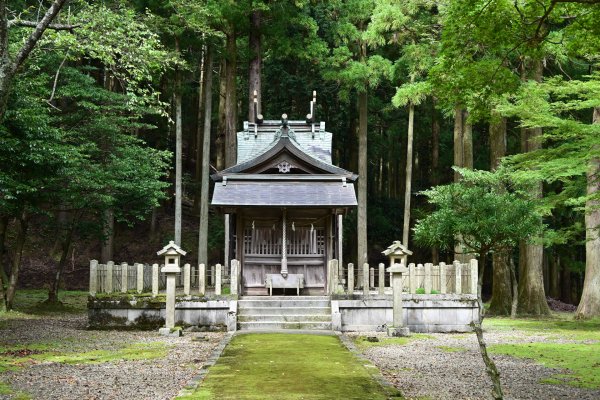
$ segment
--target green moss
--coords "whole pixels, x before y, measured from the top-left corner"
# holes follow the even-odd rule
[[[456,352],[463,352],[468,350],[462,347],[444,346],[435,346],[439,349],[445,352],[453,353]]]
[[[95,350],[87,352],[66,354],[62,355],[55,355],[39,357],[45,361],[67,364],[93,364],[111,362],[126,360],[149,360],[166,357],[167,353],[168,347],[165,343],[159,342],[152,342],[148,343],[137,343],[115,350]]]
[[[0,319],[24,318],[33,318],[46,315],[61,313],[80,313],[86,310],[86,306],[88,293],[83,291],[59,291],[59,303],[49,303],[46,301],[48,297],[48,290],[44,289],[19,289],[16,293],[14,303],[14,311],[7,313],[0,313]]]
[[[393,388],[384,388],[374,379],[371,372],[355,356],[348,352],[338,338],[334,336],[288,334],[245,334],[235,336],[227,347],[217,363],[210,370],[203,384],[194,392],[178,398],[181,399],[303,399],[339,399],[358,398],[381,399],[401,398],[400,393]]]
[[[543,380],[543,383],[550,383],[555,384],[560,383],[587,388],[600,388],[600,343],[587,344],[575,343],[528,343],[526,344],[501,344],[489,346],[488,349],[491,353],[510,355],[515,357],[531,359],[545,366],[567,370],[565,374],[557,374],[548,379]]]
[[[504,331],[511,330],[518,330],[522,332],[534,334],[545,334],[551,337],[559,337],[565,339],[587,341],[592,340],[596,340],[600,341],[600,318],[588,320],[575,320],[571,314],[554,313],[550,318],[521,318],[515,319],[495,317],[484,319],[483,327],[488,330],[500,330]]]
[[[352,339],[359,350],[364,350],[373,347],[395,345],[400,346],[405,345],[415,340],[432,339],[434,338],[430,335],[424,334],[412,334],[408,337],[379,337],[379,341],[374,342],[369,340],[367,336],[359,336]]]

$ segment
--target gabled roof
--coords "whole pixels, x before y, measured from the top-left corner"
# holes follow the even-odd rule
[[[182,249],[172,241],[171,241],[159,251],[158,250],[157,255],[162,255],[164,254],[169,255],[173,255],[178,254],[182,256],[184,256],[188,253]]]
[[[237,162],[242,163],[251,160],[272,146],[274,141],[282,127],[282,120],[266,120],[258,124],[249,122],[245,122],[243,131],[237,133]],[[305,153],[326,163],[332,164],[331,154],[333,133],[325,131],[325,122],[293,121],[286,122],[289,128],[289,136],[293,136],[297,144]]]
[[[349,171],[324,162],[307,154],[295,144],[293,139],[284,134],[274,141],[263,153],[252,159],[233,166],[212,175],[213,180],[217,181],[221,181],[223,177],[233,174],[237,174],[260,173],[267,169],[274,167],[273,161],[285,158],[286,155],[290,157],[289,162],[295,162],[302,165],[311,174],[328,174],[337,175],[345,178],[350,181],[355,181],[358,176]]]
[[[408,248],[399,241],[394,241],[386,250],[381,253],[387,256],[388,256],[392,254],[395,255],[412,255],[413,253],[412,251],[408,250]]]

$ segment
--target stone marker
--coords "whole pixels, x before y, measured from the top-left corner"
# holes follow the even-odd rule
[[[385,293],[385,267],[383,263],[379,263],[378,268],[379,266],[378,275],[378,280],[379,294],[382,295]]]
[[[239,280],[238,279],[239,263],[236,259],[232,259],[234,260],[231,260],[230,279],[230,292],[233,296],[238,294],[238,284]]]
[[[97,291],[97,282],[98,278],[97,274],[98,266],[98,261],[96,260],[91,260],[90,263],[90,267],[89,288],[89,292],[90,296],[95,296]]]
[[[158,295],[159,291],[159,265],[157,264],[153,264],[152,267],[152,297],[156,297]]]
[[[388,328],[388,336],[408,336],[410,333],[408,328],[403,326],[403,314],[402,275],[407,273],[410,271],[402,264],[395,264],[387,270],[392,273],[393,310],[393,326]]]
[[[471,294],[473,294],[477,295],[478,293],[478,260],[476,259],[471,259],[470,262],[470,267],[471,289]]]
[[[106,293],[112,293],[113,291],[113,276],[114,262],[112,261],[108,261],[106,265]]]
[[[375,288],[375,273],[374,268],[370,268],[369,271],[369,287],[371,288]]]
[[[424,267],[425,271],[424,285],[425,293],[426,294],[430,294],[432,289],[432,264],[430,263],[426,263]]]
[[[409,289],[411,294],[416,294],[417,284],[416,268],[414,263],[410,263],[408,269],[410,270],[408,271],[409,277]]]
[[[348,281],[347,286],[348,284],[348,288],[347,290],[349,294],[352,294],[354,291],[354,265],[353,263],[349,263],[348,266]]]
[[[462,270],[461,265],[459,261],[454,261],[455,273],[455,293],[457,294],[461,294],[462,292]]]
[[[204,296],[206,292],[206,267],[204,263],[200,263],[202,264],[199,264],[199,280],[198,278],[199,284],[199,295]]]
[[[214,287],[216,284],[215,276],[216,268],[215,266],[211,266],[210,271],[210,286]]]
[[[128,264],[124,262],[122,263],[121,264],[121,291],[122,293],[126,293],[128,289]]]
[[[138,293],[142,293],[144,288],[144,264],[138,262],[137,267],[137,277],[136,275],[137,281],[137,291]]]
[[[215,295],[221,295],[222,291],[222,268],[221,264],[216,264],[216,266],[214,270],[216,274],[215,289]]]
[[[363,294],[366,298],[369,294],[369,267],[368,263],[364,263],[363,266],[363,275],[362,273],[363,281]]]
[[[184,293],[185,297],[190,295],[191,275],[191,271],[190,264],[186,263],[183,270],[184,276]]]
[[[439,265],[440,269],[439,277],[440,275],[440,293],[442,294],[446,294],[447,292],[447,284],[446,277],[447,267],[445,263],[440,261]]]

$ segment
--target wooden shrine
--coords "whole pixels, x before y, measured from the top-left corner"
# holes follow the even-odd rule
[[[327,284],[326,262],[334,258],[342,261],[342,220],[345,213],[357,204],[353,183],[358,176],[332,164],[332,133],[325,131],[325,122],[317,122],[314,116],[316,98],[312,100],[310,113],[305,120],[290,121],[284,113],[281,120],[264,120],[257,114],[255,101],[255,123],[245,121],[243,131],[237,133],[237,164],[212,175],[215,185],[211,204],[225,214],[225,264],[236,258],[241,264],[241,294],[267,295],[270,288],[281,295],[286,287],[293,287],[289,294],[323,294]]]

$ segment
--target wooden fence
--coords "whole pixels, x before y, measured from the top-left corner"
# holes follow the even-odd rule
[[[114,293],[125,293],[133,291],[139,293],[151,293],[154,297],[166,289],[166,274],[160,271],[164,265],[135,263],[131,266],[127,263],[116,264],[110,261],[105,264],[100,264],[95,260],[90,260],[89,294],[94,297],[97,293],[109,294]],[[227,270],[220,264],[212,265],[207,267],[203,264],[196,266],[184,264],[180,272],[176,274],[176,287],[183,290],[183,295],[189,295],[194,291],[200,294],[205,294],[208,289],[218,295],[222,294],[224,284],[232,279],[238,282],[237,274],[239,270],[237,260],[231,260],[231,270]],[[229,271],[236,274],[236,277],[231,277]],[[232,287],[231,292],[237,292],[237,289]]]
[[[477,294],[478,270],[478,264],[476,259],[472,259],[469,263],[462,263],[455,261],[451,264],[446,264],[442,262],[437,265],[431,263],[421,264],[409,264],[407,274],[403,274],[403,292],[417,294]],[[353,293],[357,289],[361,289],[366,293],[374,290],[382,294],[391,291],[391,274],[385,272],[388,266],[381,263],[375,268],[365,263],[360,271],[351,263],[346,266],[339,266],[336,260],[331,260],[328,265],[328,279],[330,283],[328,287],[329,293]]]

